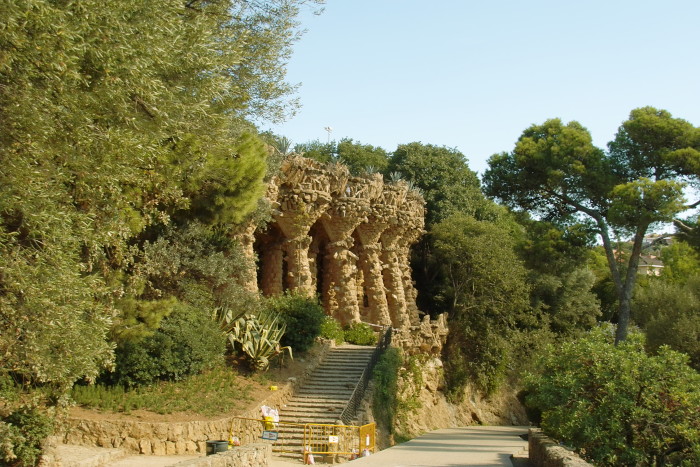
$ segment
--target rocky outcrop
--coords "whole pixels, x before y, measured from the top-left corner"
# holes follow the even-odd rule
[[[272,220],[263,231],[256,231],[252,225],[240,234],[240,240],[246,251],[246,258],[258,258],[257,288],[265,295],[275,295],[290,290],[310,296],[320,296],[326,312],[345,324],[362,321],[405,329],[420,322],[415,301],[417,293],[412,281],[409,260],[409,250],[422,234],[424,225],[424,200],[404,182],[385,184],[380,174],[352,177],[345,166],[339,164],[323,165],[300,156],[290,156],[283,162],[280,175],[272,180],[266,196],[272,208]],[[256,288],[255,281],[247,280],[245,284],[250,290]]]

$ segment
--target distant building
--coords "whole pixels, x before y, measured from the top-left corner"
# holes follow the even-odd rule
[[[664,266],[661,260],[657,256],[653,255],[641,255],[638,268],[638,274],[641,274],[653,276],[659,276]]]

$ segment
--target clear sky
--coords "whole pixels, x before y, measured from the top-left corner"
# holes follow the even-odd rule
[[[511,150],[524,128],[556,116],[565,121],[577,120],[590,130],[595,144],[604,148],[633,108],[651,105],[700,126],[700,0],[557,0],[504,1],[500,0],[328,0],[324,13],[317,17],[307,12],[300,17],[307,32],[296,45],[288,67],[288,82],[301,84],[298,94],[303,108],[291,120],[269,129],[298,143],[329,139],[324,127],[332,127],[331,140],[344,138],[394,151],[398,145],[415,141],[458,149],[465,155],[471,168],[482,174],[491,154]]]

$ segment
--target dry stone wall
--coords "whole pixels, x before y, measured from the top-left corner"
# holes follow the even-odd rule
[[[592,467],[592,465],[582,459],[575,453],[559,445],[553,440],[545,435],[540,429],[536,428],[529,429],[528,440],[529,464],[533,467]]]
[[[271,445],[263,443],[249,444],[251,445],[237,447],[231,450],[213,455],[185,461],[175,464],[176,467],[267,467],[270,463],[272,454]]]
[[[214,420],[160,423],[118,419],[114,420],[99,419],[93,420],[68,418],[67,427],[61,438],[61,442],[72,445],[95,446],[110,448],[121,448],[131,452],[147,455],[168,455],[199,454],[206,453],[206,440],[227,440],[231,431],[238,437],[243,445],[259,442],[262,430],[260,406],[282,407],[303,381],[303,378],[290,381],[254,409],[234,417],[224,417]],[[322,346],[321,350],[309,367],[307,377],[333,346],[333,342],[327,341]]]

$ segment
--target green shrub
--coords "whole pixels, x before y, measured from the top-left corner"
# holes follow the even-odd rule
[[[398,374],[403,362],[402,354],[398,348],[388,348],[380,357],[373,371],[373,381],[374,388],[372,410],[374,416],[378,423],[385,427],[388,433],[394,434],[394,425],[397,415],[397,411],[399,402],[397,398],[398,390]]]
[[[526,377],[527,404],[542,413],[542,426],[546,433],[573,447],[597,466],[642,465],[700,465],[700,374],[688,366],[688,357],[663,346],[656,356],[645,354],[643,334],[631,332],[627,340],[614,345],[614,329],[609,326],[593,330],[585,338],[555,346],[549,346],[539,362],[538,371]]]
[[[493,394],[505,380],[507,367],[512,349],[509,338],[514,332],[485,316],[475,313],[452,321],[445,348],[445,377],[448,399],[453,402],[460,402],[464,395],[464,389],[469,383],[484,394]]]
[[[116,371],[105,379],[109,382],[129,387],[150,384],[156,381],[165,380],[175,381],[204,370],[209,369],[222,362],[225,346],[225,337],[219,328],[217,323],[208,316],[183,304],[178,304],[172,314],[164,319],[158,329],[150,335],[142,339],[122,342],[116,349]]]
[[[0,421],[0,465],[10,465],[20,467],[35,466],[42,452],[42,442],[53,432],[53,419],[32,407],[22,407]]]
[[[320,336],[326,339],[334,340],[337,345],[342,344],[345,339],[345,334],[340,324],[337,320],[330,316],[326,316],[323,321],[321,327]]]
[[[128,412],[132,410],[146,410],[160,414],[180,412],[196,413],[206,416],[215,416],[224,413],[239,412],[246,409],[246,405],[252,400],[251,391],[253,387],[252,383],[241,378],[238,373],[228,366],[220,365],[215,368],[176,382],[170,381],[157,383],[152,385],[126,389],[122,386],[88,385],[75,385],[71,393],[72,399],[80,406],[115,412]]]
[[[282,346],[290,346],[294,352],[303,352],[309,349],[320,334],[323,321],[325,317],[323,309],[317,300],[296,294],[287,294],[271,298],[267,301],[266,309],[280,314],[282,320],[286,326],[286,330],[280,342]]]
[[[361,322],[356,322],[347,327],[344,332],[345,341],[352,344],[361,345],[375,345],[377,341],[377,335],[369,325]]]

